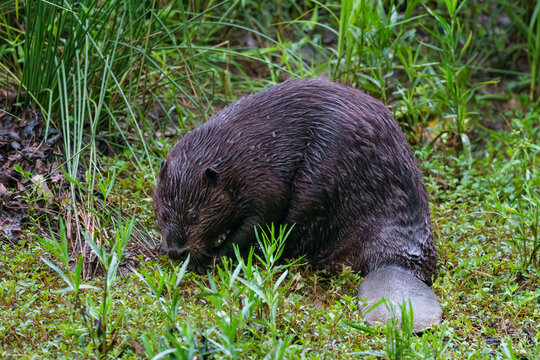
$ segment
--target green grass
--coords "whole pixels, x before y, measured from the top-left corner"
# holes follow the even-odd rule
[[[269,354],[283,354],[290,358],[348,358],[356,356],[367,358],[393,358],[400,344],[404,358],[429,358],[439,351],[445,351],[440,358],[507,358],[504,350],[532,359],[538,354],[540,335],[536,329],[540,316],[538,305],[540,276],[531,268],[525,273],[510,241],[514,232],[511,224],[497,214],[493,192],[499,189],[503,198],[504,187],[520,186],[521,179],[511,185],[502,171],[506,163],[501,155],[487,155],[474,163],[473,170],[468,170],[464,159],[449,160],[437,154],[418,153],[423,161],[426,185],[433,198],[432,210],[435,237],[440,256],[440,273],[433,287],[444,306],[444,322],[421,336],[410,335],[398,328],[366,330],[348,326],[345,322],[366,327],[356,307],[356,290],[361,278],[347,271],[335,277],[328,277],[302,266],[287,268],[262,262],[224,263],[225,270],[216,269],[210,277],[185,272],[178,266],[141,258],[137,272],[113,278],[107,297],[103,292],[105,281],[95,278],[88,282],[97,289],[60,294],[55,292],[66,284],[38,258],[49,255],[36,243],[17,248],[3,245],[1,262],[3,273],[0,305],[3,319],[0,337],[5,355],[23,354],[29,358],[34,354],[43,357],[91,357],[98,347],[90,341],[99,322],[84,320],[85,316],[99,316],[97,311],[106,297],[110,301],[109,320],[114,327],[105,340],[110,347],[108,354],[113,357],[122,352],[127,358],[141,356],[135,349],[151,355],[173,348],[189,358],[207,353],[218,358],[263,358]],[[76,307],[81,305],[88,309],[84,317]]]
[[[57,197],[32,184],[21,197],[30,219],[19,246],[0,243],[0,357],[5,358],[277,358],[499,359],[540,358],[540,242],[538,234],[540,122],[539,85],[540,6],[532,0],[519,5],[508,0],[428,1],[275,1],[268,7],[251,0],[172,2],[0,0],[0,86],[12,95],[0,94],[0,111],[23,117],[27,108],[38,108],[49,128],[57,128],[63,135],[63,144],[56,150],[63,155],[64,187],[53,186],[47,173],[43,180]],[[154,224],[151,198],[158,164],[178,138],[207,119],[216,110],[240,97],[290,77],[322,76],[360,88],[387,103],[402,126],[419,159],[431,202],[434,232],[440,260],[439,277],[433,285],[444,309],[444,322],[418,337],[406,324],[369,328],[356,308],[356,291],[361,278],[347,270],[332,278],[300,264],[274,262],[283,234],[263,243],[264,254],[239,261],[228,261],[208,275],[198,275],[152,254],[159,237]],[[55,201],[54,211],[43,212],[39,206]],[[103,143],[112,150],[106,158],[99,150]],[[34,175],[19,167],[20,176],[29,179]],[[0,217],[10,214],[0,205]]]

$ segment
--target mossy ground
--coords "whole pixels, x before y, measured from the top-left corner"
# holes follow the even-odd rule
[[[540,79],[540,4],[536,1],[513,2],[509,0],[279,1],[261,7],[261,1],[61,1],[7,1],[0,4],[0,206],[0,358],[172,358],[179,359],[234,358],[303,359],[366,358],[539,359],[540,350],[540,241],[538,235],[540,123],[539,87]],[[159,282],[181,272],[179,267],[156,255],[153,246],[159,241],[152,210],[152,191],[160,161],[181,135],[208,119],[215,110],[242,96],[292,77],[324,77],[356,87],[383,101],[392,111],[418,157],[431,202],[434,235],[439,254],[439,276],[432,286],[443,304],[444,322],[418,336],[396,325],[374,329],[366,327],[357,308],[356,290],[362,278],[346,270],[335,276],[314,272],[307,266],[245,269],[230,265],[207,276],[187,272],[177,288]],[[66,281],[45,262],[47,258],[73,282],[78,257],[84,258],[84,274],[102,269],[81,233],[91,234],[110,254],[119,229],[131,219],[136,222],[118,272],[108,273],[110,288],[100,275],[83,280],[97,289],[65,292]],[[69,229],[64,263],[44,248],[38,237],[50,236],[53,246],[60,244],[62,220]]]
[[[518,357],[532,359],[540,353],[538,325],[540,321],[540,278],[536,272],[522,273],[519,264],[519,259],[508,244],[514,234],[495,211],[492,187],[508,180],[499,170],[505,164],[502,158],[485,158],[476,162],[471,170],[458,158],[449,161],[441,152],[422,162],[425,182],[432,199],[433,227],[440,260],[439,276],[432,287],[441,300],[444,311],[444,323],[411,339],[409,358],[421,357],[423,346],[437,350],[449,343],[441,358],[504,358],[502,345],[508,343]],[[0,349],[4,358],[92,358],[94,354],[87,330],[71,293],[56,293],[64,286],[58,277],[40,258],[49,255],[35,243],[27,242],[17,247],[1,244]],[[284,292],[277,316],[278,335],[282,338],[290,337],[287,358],[380,358],[388,346],[388,337],[382,327],[370,334],[346,325],[345,321],[365,326],[356,305],[356,290],[361,278],[347,270],[337,276],[327,276],[300,265],[292,270],[288,277],[293,280]],[[114,314],[121,314],[117,330],[109,339],[118,354],[125,358],[143,357],[143,338],[159,348],[163,343],[163,334],[169,331],[162,317],[162,311],[144,283],[131,272],[120,277],[113,288]],[[181,284],[181,297],[177,321],[192,328],[199,347],[212,349],[212,341],[219,341],[216,329],[216,309],[208,299],[210,295],[202,290],[201,284],[208,284],[208,276],[188,272]],[[273,349],[272,338],[261,323],[251,321],[239,329],[236,339],[239,358],[263,358]],[[139,256],[139,273],[159,275],[157,269],[169,266],[165,261],[147,259]],[[151,204],[143,200],[138,206],[142,226],[151,226],[151,222],[144,222]],[[83,295],[99,299],[99,291],[85,291]],[[128,189],[132,196],[145,196],[141,190]],[[100,288],[101,280],[95,277],[90,283]],[[215,272],[213,278],[222,286],[226,286]],[[229,357],[216,351],[215,358]],[[456,182],[456,167],[461,173]],[[121,185],[115,192],[123,193]]]

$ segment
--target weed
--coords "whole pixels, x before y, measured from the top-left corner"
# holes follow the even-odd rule
[[[509,241],[510,246],[519,256],[521,268],[522,272],[527,272],[530,265],[538,272],[540,270],[540,239],[539,235],[540,205],[540,196],[537,191],[531,190],[527,184],[524,189],[524,193],[521,198],[516,198],[513,203],[508,204],[504,204],[497,198],[496,207],[502,218],[510,222],[512,229],[515,234]]]
[[[254,0],[145,2],[11,0],[0,2],[0,122],[10,113],[17,113],[14,121],[24,121],[24,106],[32,102],[42,110],[47,128],[56,127],[62,135],[63,170],[70,187],[70,201],[60,206],[65,224],[52,218],[56,208],[38,220],[31,211],[49,202],[55,194],[45,190],[38,175],[18,171],[33,184],[23,200],[30,210],[29,237],[44,219],[59,224],[38,248],[23,240],[19,248],[0,243],[0,357],[26,356],[45,358],[145,357],[160,358],[350,358],[354,356],[392,358],[536,358],[539,338],[535,327],[538,317],[538,105],[533,101],[539,90],[539,3],[527,0],[520,7],[508,0],[383,1],[347,0],[260,3]],[[433,227],[440,255],[440,275],[433,287],[442,300],[446,322],[418,337],[396,323],[381,330],[364,326],[354,301],[360,275],[347,272],[333,278],[279,262],[281,243],[289,230],[269,229],[259,233],[259,248],[233,261],[225,259],[207,278],[186,272],[185,264],[148,263],[142,254],[138,275],[116,276],[128,237],[150,250],[157,235],[152,221],[151,190],[157,165],[177,138],[206,119],[214,110],[243,95],[291,77],[327,77],[363,89],[385,102],[404,126],[422,163],[427,188],[432,198]],[[458,155],[438,146],[448,133],[456,137],[465,150]],[[98,262],[105,271],[103,278],[86,279]],[[8,162],[1,152],[10,129],[0,132],[0,159]],[[486,133],[479,124],[513,129]],[[97,142],[104,142],[110,151],[104,159]],[[0,226],[10,209],[1,205]],[[495,74],[501,78],[499,84],[485,82]],[[61,294],[49,291],[63,286]],[[35,261],[43,256],[47,265]]]
[[[78,312],[87,330],[93,345],[93,350],[98,358],[105,358],[111,353],[118,353],[118,346],[112,338],[116,331],[123,317],[123,311],[115,312],[113,305],[113,296],[111,290],[117,278],[119,264],[123,256],[134,225],[133,221],[127,222],[124,227],[121,222],[117,228],[115,239],[110,241],[108,245],[109,249],[104,245],[98,246],[92,237],[85,233],[83,234],[86,242],[90,247],[103,268],[104,273],[100,299],[95,299],[91,294],[87,294],[85,302],[82,298],[81,290],[86,289],[99,290],[93,286],[82,284],[82,270],[83,258],[79,256],[75,269],[70,270],[70,260],[68,252],[66,229],[61,220],[60,225],[60,243],[54,237],[48,238],[37,237],[46,250],[63,264],[64,270],[45,258],[41,259],[60,276],[68,286],[59,292],[72,292],[75,300],[75,308]]]
[[[488,84],[497,83],[493,81],[481,82],[472,86],[468,85],[470,73],[469,68],[475,56],[470,57],[464,61],[467,50],[472,40],[473,33],[465,34],[458,14],[468,1],[444,0],[449,20],[426,7],[427,11],[437,20],[437,30],[425,29],[428,33],[440,43],[440,47],[434,47],[430,43],[424,46],[432,47],[440,53],[440,63],[437,67],[438,79],[435,84],[438,90],[437,96],[449,109],[448,116],[453,119],[453,129],[459,136],[467,162],[470,169],[472,162],[472,154],[470,141],[466,132],[471,126],[472,121],[468,107],[468,103],[478,88]],[[461,44],[466,35],[465,44]]]
[[[540,73],[539,69],[540,59],[540,3],[536,3],[532,13],[529,25],[527,29],[527,41],[528,49],[527,54],[531,70],[530,100],[532,101],[535,99],[535,95],[539,96],[538,86],[540,82]]]

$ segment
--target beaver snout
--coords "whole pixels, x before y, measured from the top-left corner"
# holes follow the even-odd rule
[[[182,261],[186,259],[188,255],[188,252],[186,248],[184,247],[182,248],[168,248],[167,250],[167,254],[171,259],[178,260]]]

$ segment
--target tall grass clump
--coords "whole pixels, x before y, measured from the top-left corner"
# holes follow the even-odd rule
[[[437,90],[435,94],[443,105],[447,108],[446,116],[452,120],[452,130],[459,137],[469,168],[472,163],[472,151],[469,137],[467,133],[473,123],[473,115],[469,108],[469,102],[474,95],[476,90],[480,87],[495,82],[490,80],[472,85],[469,84],[470,76],[470,67],[478,54],[468,54],[468,50],[474,35],[472,31],[466,32],[459,14],[468,1],[444,0],[446,16],[436,13],[426,6],[426,10],[435,18],[434,28],[425,27],[426,31],[438,42],[439,46],[425,43],[424,45],[435,50],[439,55],[439,64],[435,67],[433,83]]]
[[[16,25],[15,27],[16,22],[21,20],[21,16],[19,6],[13,6],[14,4],[9,1],[1,1],[0,6],[0,88],[16,92],[18,85],[16,74],[20,73],[20,66],[17,54],[21,49],[23,45],[22,32]]]
[[[90,66],[90,59],[89,55],[91,39],[87,35],[83,39],[85,45],[82,54],[76,53],[74,60],[74,67],[69,75],[64,62],[60,63],[57,79],[59,94],[58,99],[60,107],[59,115],[59,123],[63,138],[64,162],[62,166],[62,171],[69,184],[71,201],[65,209],[69,218],[75,222],[74,231],[70,231],[70,238],[74,240],[71,245],[74,253],[92,256],[88,241],[83,241],[82,236],[87,232],[97,237],[99,244],[105,243],[115,222],[112,215],[114,211],[108,204],[108,199],[115,181],[115,174],[105,174],[101,169],[100,158],[96,145],[96,140],[98,136],[100,117],[102,113],[109,109],[106,104],[107,90],[107,83],[111,78],[111,68],[112,62],[106,61],[100,86],[93,95],[88,85]],[[125,137],[124,133],[120,131],[133,155],[139,157]],[[144,141],[142,145],[147,159],[149,159],[149,154]],[[111,118],[119,129],[120,125],[111,112]],[[88,276],[91,270],[85,266],[83,271]],[[80,169],[86,169],[84,176],[80,176]],[[94,188],[99,191],[100,196],[95,196]],[[141,128],[137,128],[142,139]],[[141,167],[141,162],[136,158],[137,163]]]
[[[540,96],[540,92],[539,88],[540,84],[540,12],[540,2],[537,2],[532,13],[529,24],[527,28],[527,54],[531,70],[530,100],[532,101]]]
[[[25,31],[24,52],[24,63],[21,80],[22,87],[27,90],[42,108],[46,109],[51,100],[51,111],[55,114],[59,113],[60,107],[58,96],[60,92],[58,74],[63,71],[67,78],[66,84],[71,85],[71,78],[76,71],[77,57],[88,56],[88,68],[86,83],[90,94],[102,86],[102,78],[108,65],[111,65],[112,78],[106,85],[109,89],[106,104],[114,110],[114,104],[118,99],[118,88],[112,92],[110,87],[134,79],[135,70],[144,71],[139,66],[144,64],[142,58],[145,47],[151,45],[145,35],[152,33],[152,24],[145,19],[155,13],[154,2],[143,2],[127,1],[123,2],[111,1],[101,2],[96,0],[51,2],[40,0],[31,0],[24,3],[24,9],[27,20]]]
[[[439,95],[443,103],[448,104],[449,110],[449,116],[453,117],[454,129],[458,134],[464,134],[469,120],[468,116],[467,103],[472,94],[468,86],[469,75],[468,68],[468,64],[465,55],[472,39],[472,32],[464,33],[459,16],[459,12],[465,5],[467,1],[447,0],[444,1],[448,15],[448,20],[442,15],[438,14],[425,7],[437,21],[434,24],[437,30],[426,29],[439,43],[440,47],[435,47],[440,56],[440,63],[437,69],[440,76],[439,81],[440,92]]]
[[[219,46],[206,46],[202,49],[195,46],[194,40],[198,35],[201,21],[207,12],[221,6],[223,2],[195,15],[190,10],[191,5],[176,0],[165,4],[154,1],[142,2],[133,0],[125,1],[71,0],[59,2],[55,1],[31,0],[24,3],[24,9],[27,19],[24,36],[24,49],[22,59],[21,87],[29,93],[26,103],[33,99],[45,113],[58,117],[63,107],[61,96],[72,97],[82,64],[85,64],[84,72],[87,97],[90,104],[86,104],[92,117],[96,103],[100,102],[101,111],[96,129],[123,137],[123,146],[131,147],[126,129],[134,126],[139,141],[145,146],[147,140],[154,140],[147,118],[155,117],[154,108],[156,104],[169,120],[184,128],[186,124],[186,117],[190,122],[195,116],[189,107],[196,108],[205,115],[213,100],[213,92],[205,89],[199,82],[216,81],[215,73],[220,68],[214,64],[221,60],[214,55],[219,51]],[[180,105],[186,99],[190,107]]]
[[[144,158],[149,160],[150,156],[144,136],[138,124],[133,104],[138,101],[142,93],[139,89],[140,75],[148,73],[144,62],[145,48],[153,46],[154,37],[149,36],[156,27],[146,19],[157,13],[155,3],[130,1],[125,2],[88,0],[84,1],[56,1],[30,0],[23,3],[26,16],[21,87],[28,95],[24,97],[27,105],[32,101],[40,107],[45,118],[46,138],[48,129],[54,126],[60,129],[64,141],[62,149],[64,155],[61,169],[70,185],[70,202],[61,206],[66,213],[68,238],[76,240],[71,244],[74,253],[90,255],[90,249],[82,238],[83,230],[95,235],[106,236],[111,218],[107,203],[107,193],[100,199],[94,196],[94,189],[111,177],[102,173],[97,146],[97,138],[104,131],[118,135],[129,150],[137,165],[141,166],[141,157],[133,147],[125,132],[126,123],[131,124],[140,140]],[[104,243],[105,239],[99,238],[98,243]],[[86,267],[82,272],[88,275]]]
[[[396,53],[414,37],[415,30],[406,26],[414,19],[413,12],[421,0],[408,1],[404,12],[399,15],[396,2],[372,1],[361,0],[357,1],[347,0],[342,0],[339,21],[338,41],[335,66],[332,73],[332,78],[347,83],[357,84],[385,102],[389,102],[393,81]]]

